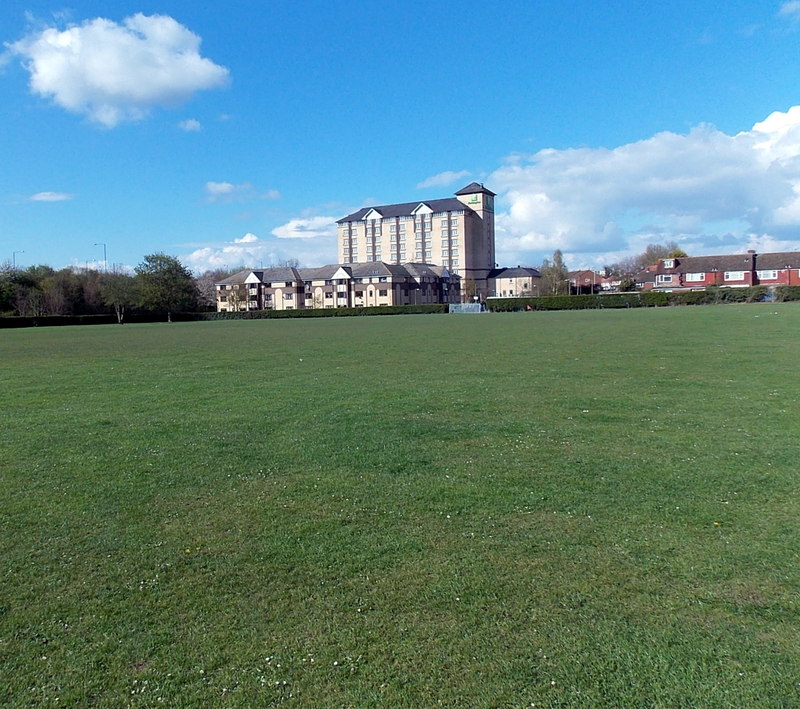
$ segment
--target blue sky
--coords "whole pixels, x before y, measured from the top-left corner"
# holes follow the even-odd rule
[[[133,266],[157,250],[177,256],[193,269],[267,265],[295,257],[308,267],[336,261],[334,220],[362,206],[445,197],[474,179],[497,192],[498,261],[503,265],[537,265],[559,247],[572,267],[600,267],[654,243],[675,240],[690,254],[800,249],[800,107],[800,1],[663,2],[461,1],[331,3],[302,0],[230,3],[78,1],[67,5],[9,0],[0,8],[0,261],[33,264],[102,266],[104,243],[109,263]]]

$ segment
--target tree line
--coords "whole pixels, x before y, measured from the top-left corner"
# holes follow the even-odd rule
[[[207,271],[196,278],[177,258],[161,253],[146,255],[133,274],[116,268],[106,272],[93,269],[64,268],[57,270],[45,265],[36,265],[21,270],[6,262],[0,266],[0,316],[40,317],[50,315],[85,315],[114,313],[121,324],[128,312],[141,312],[161,314],[169,321],[174,312],[215,309],[215,283],[229,276],[233,271],[220,269]]]
[[[656,264],[660,259],[688,257],[686,253],[673,241],[665,244],[650,244],[641,253],[611,264],[604,265],[602,272],[603,277],[615,277],[620,279],[620,291],[626,291],[635,290],[636,276],[647,267]],[[545,295],[561,295],[570,293],[569,271],[565,263],[561,250],[555,250],[552,259],[545,259],[539,269],[541,279],[540,294]]]

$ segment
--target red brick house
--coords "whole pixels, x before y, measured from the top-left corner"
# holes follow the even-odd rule
[[[756,285],[800,285],[800,252],[790,252],[759,254],[751,250],[744,254],[673,258],[661,259],[656,266],[654,289],[667,291],[684,290],[701,290],[710,286],[733,287],[746,287]]]

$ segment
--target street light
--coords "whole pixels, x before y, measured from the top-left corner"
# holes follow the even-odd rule
[[[26,253],[25,252],[24,250],[18,250],[12,252],[12,268],[16,270],[16,254]]]
[[[107,272],[107,256],[106,243],[95,243],[94,246],[101,246],[103,247],[104,257],[104,272]]]

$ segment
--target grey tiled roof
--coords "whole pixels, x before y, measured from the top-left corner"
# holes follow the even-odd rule
[[[800,268],[800,252],[777,252],[779,253],[758,254],[756,257],[756,268],[760,270],[773,269],[794,268]]]
[[[244,269],[220,281],[215,283],[215,285],[226,285],[243,284],[252,271],[252,269]]]
[[[746,253],[747,254],[724,255],[676,258],[674,268],[663,268],[663,260],[659,261],[658,272],[666,274],[675,273],[694,273],[718,271],[731,271],[752,270],[753,266],[754,254]]]
[[[541,274],[537,269],[530,267],[526,267],[516,266],[518,267],[502,268],[495,269],[489,272],[489,278],[519,278],[524,277],[539,278]]]
[[[493,192],[484,187],[484,185],[476,182],[473,182],[468,185],[455,193],[457,196],[461,195],[465,195],[478,193],[482,193],[487,194],[493,196],[497,196]]]
[[[367,213],[374,209],[381,213],[384,218],[390,218],[402,216],[411,216],[414,209],[421,204],[425,204],[432,209],[434,213],[447,212],[447,211],[472,210],[459,200],[455,198],[443,198],[445,199],[427,200],[421,200],[406,203],[364,207],[358,211],[336,221],[340,224],[352,221],[359,221],[363,219]]]

